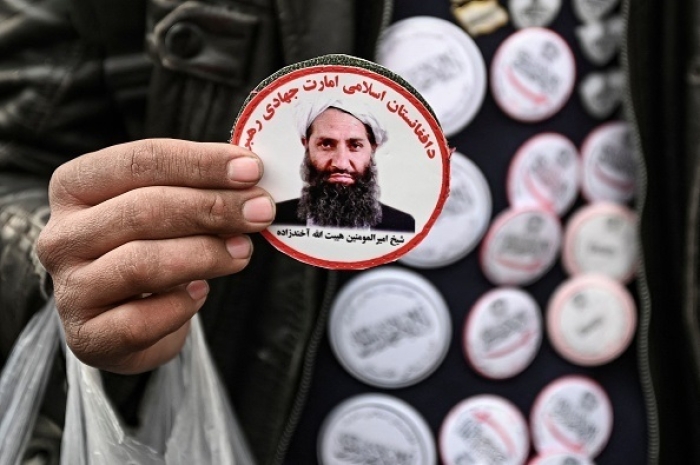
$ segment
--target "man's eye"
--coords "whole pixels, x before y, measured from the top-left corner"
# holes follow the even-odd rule
[[[327,139],[321,141],[320,145],[325,148],[329,148],[333,146],[333,144],[331,140],[327,140]]]

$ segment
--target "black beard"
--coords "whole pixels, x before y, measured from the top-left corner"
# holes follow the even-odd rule
[[[350,228],[365,228],[372,227],[380,223],[382,218],[381,206],[378,200],[379,194],[379,187],[376,180],[377,176],[376,166],[373,158],[362,176],[353,176],[355,182],[350,185],[328,182],[328,178],[335,173],[343,173],[343,170],[325,171],[319,171],[311,162],[307,151],[301,170],[302,178],[305,183],[302,192],[297,212],[298,217],[302,221],[309,219],[315,224],[320,226]]]

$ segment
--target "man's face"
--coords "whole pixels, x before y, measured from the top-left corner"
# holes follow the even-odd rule
[[[311,163],[318,171],[323,173],[326,182],[347,185],[353,185],[364,173],[369,165],[375,147],[370,143],[365,125],[352,115],[334,108],[329,108],[319,115],[312,123],[309,139],[303,138],[302,142],[308,151]]]

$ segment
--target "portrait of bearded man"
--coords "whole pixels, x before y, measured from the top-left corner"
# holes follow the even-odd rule
[[[356,105],[335,101],[308,109],[300,118],[299,128],[301,143],[305,150],[301,170],[303,185],[301,197],[277,203],[277,212],[274,224],[350,228],[380,231],[415,232],[415,219],[409,214],[379,202],[380,190],[377,179],[377,169],[374,152],[387,140],[386,132],[376,118]]]

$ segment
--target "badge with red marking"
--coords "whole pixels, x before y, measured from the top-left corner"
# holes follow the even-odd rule
[[[362,269],[394,261],[413,249],[428,233],[441,211],[449,190],[449,151],[446,140],[433,112],[418,92],[399,76],[374,63],[344,55],[328,55],[284,68],[262,82],[251,94],[239,114],[233,129],[231,143],[245,147],[259,155],[265,166],[265,172],[259,186],[268,191],[276,202],[276,219],[262,234],[277,249],[305,263],[332,269]]]
[[[495,54],[491,67],[491,87],[494,98],[503,111],[515,119],[525,122],[536,122],[545,120],[560,111],[568,100],[574,87],[576,71],[573,53],[567,43],[555,32],[546,28],[528,27],[513,34],[503,42]]]
[[[510,401],[495,395],[477,395],[460,402],[447,415],[441,427],[439,435],[439,448],[442,461],[445,465],[479,464],[521,465],[526,461],[529,449],[529,434],[526,422],[519,410]]]
[[[537,397],[533,406],[530,418],[533,445],[540,454],[555,451],[568,451],[594,458],[601,452],[607,443],[612,432],[613,414],[611,403],[606,393],[598,383],[587,377],[570,375],[559,378],[545,387]]]

